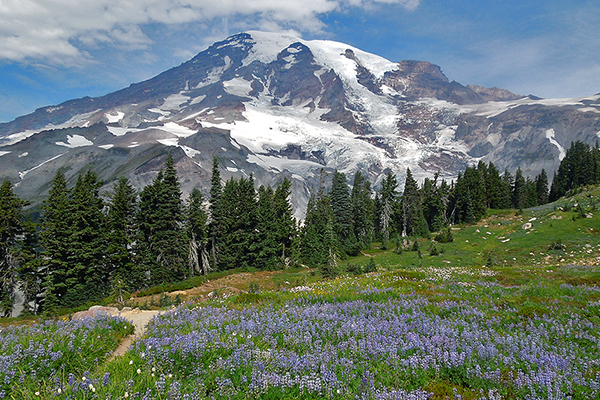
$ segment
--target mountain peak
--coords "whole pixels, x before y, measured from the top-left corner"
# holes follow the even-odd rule
[[[600,129],[592,119],[580,117],[588,113],[600,112],[598,102],[579,100],[555,103],[522,98],[502,89],[465,86],[446,77],[439,66],[423,61],[394,62],[343,43],[326,40],[306,40],[289,34],[250,31],[236,34],[212,45],[188,61],[148,80],[98,98],[83,98],[44,108],[0,126],[0,178],[13,180],[21,194],[35,203],[43,197],[56,171],[65,171],[74,180],[79,172],[92,168],[108,183],[125,174],[139,188],[149,183],[156,175],[156,168],[170,151],[175,157],[184,194],[198,185],[207,192],[212,156],[220,158],[224,177],[253,173],[257,184],[271,185],[286,176],[293,179],[297,214],[301,216],[311,190],[319,185],[321,169],[344,172],[350,177],[360,170],[376,184],[391,170],[402,181],[408,166],[417,180],[441,171],[441,177],[453,177],[466,165],[480,160],[493,161],[500,170],[521,168],[526,174],[535,174],[543,168],[552,172],[564,145],[572,140],[593,141]],[[560,116],[546,117],[546,111]]]

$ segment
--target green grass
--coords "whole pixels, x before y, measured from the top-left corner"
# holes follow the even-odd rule
[[[364,267],[373,260],[377,266],[377,272],[357,275],[348,272],[332,279],[322,280],[316,271],[301,267],[271,272],[252,270],[233,270],[218,272],[169,285],[161,285],[135,294],[139,297],[190,289],[206,283],[244,273],[239,287],[247,292],[254,283],[255,294],[242,292],[203,299],[200,304],[194,302],[188,307],[215,306],[233,310],[278,308],[283,311],[289,302],[302,301],[314,305],[360,301],[383,302],[408,298],[423,298],[428,302],[421,310],[442,320],[460,317],[462,310],[472,307],[489,319],[494,319],[493,329],[503,335],[510,335],[514,329],[540,324],[540,317],[551,317],[559,326],[576,317],[587,320],[587,336],[574,332],[561,339],[590,354],[597,354],[597,345],[588,338],[597,336],[600,329],[600,188],[588,188],[571,198],[562,199],[555,203],[519,212],[515,210],[490,210],[485,219],[474,225],[452,226],[453,242],[443,244],[419,238],[422,257],[411,250],[414,238],[410,238],[402,253],[380,249],[377,243],[357,257],[350,257],[340,262],[342,270],[348,265]],[[436,372],[424,371],[417,373],[380,366],[382,371],[374,370],[378,381],[388,387],[423,389],[433,394],[433,400],[460,397],[466,399],[481,398],[481,390],[494,387],[505,398],[523,398],[523,391],[510,383],[515,369],[500,369],[498,381],[491,382],[467,378],[464,370],[457,368],[443,368]],[[143,368],[145,362],[136,352],[109,362],[101,361],[77,365],[73,369],[78,380],[85,371],[92,379],[99,380],[108,373],[112,382],[105,388],[98,387],[99,395],[111,394],[114,398],[124,396],[129,378],[141,392],[155,385],[156,377],[169,375],[169,366],[156,365],[155,377]],[[50,394],[51,383],[29,382],[19,393],[23,398],[34,397],[34,391]],[[275,388],[263,395],[275,398],[306,398],[306,394],[293,392],[279,393]],[[209,371],[201,389],[208,393],[215,390],[217,371]],[[30,325],[35,321],[30,318],[0,320],[0,326],[15,325]],[[214,353],[206,356],[206,366],[229,354]],[[185,376],[173,376],[186,388],[192,389],[198,383],[185,380]],[[259,349],[268,348],[259,337],[253,337]],[[593,366],[586,377],[593,378],[600,369]],[[583,204],[584,213],[592,216],[582,218],[576,204]],[[430,255],[429,249],[434,245],[442,254]],[[559,240],[565,249],[551,249]],[[358,390],[360,383],[351,383],[350,390]],[[573,398],[586,398],[586,392],[582,391]],[[127,327],[123,326],[116,337],[122,337]],[[240,371],[248,376],[252,371]],[[84,398],[80,392],[75,398]]]

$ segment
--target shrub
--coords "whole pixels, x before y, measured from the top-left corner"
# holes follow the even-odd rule
[[[260,291],[259,284],[255,282],[251,282],[249,286],[249,293],[259,293]]]
[[[364,269],[365,273],[376,272],[377,270],[377,265],[375,262],[373,258],[371,258],[367,264]]]
[[[442,232],[436,236],[435,236],[434,240],[439,243],[450,243],[454,241],[453,235],[452,235],[450,227],[448,227],[446,231]]]

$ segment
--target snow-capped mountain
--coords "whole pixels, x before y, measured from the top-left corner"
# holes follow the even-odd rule
[[[284,176],[292,177],[299,216],[311,190],[318,184],[321,169],[344,171],[350,179],[358,169],[377,182],[390,170],[403,182],[407,166],[418,179],[440,171],[441,177],[453,177],[468,163],[493,161],[500,170],[522,168],[526,175],[536,175],[543,167],[551,175],[574,139],[592,143],[600,136],[600,95],[578,99],[549,100],[519,96],[502,89],[465,86],[446,78],[439,67],[426,62],[412,61],[393,62],[342,43],[321,40],[307,41],[288,35],[258,32],[236,34],[198,54],[194,58],[151,79],[99,98],[83,98],[44,108],[0,126],[0,179],[11,178],[19,195],[36,202],[46,195],[51,180],[60,168],[72,180],[83,170],[94,169],[109,187],[117,176],[125,175],[140,188],[154,179],[168,152],[174,156],[184,194],[197,185],[207,192],[213,155],[219,157],[225,177],[253,173],[258,184],[275,184]]]

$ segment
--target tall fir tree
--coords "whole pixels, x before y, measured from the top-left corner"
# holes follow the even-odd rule
[[[393,231],[394,233],[396,214],[395,215],[397,198],[398,195],[396,190],[398,185],[396,177],[389,171],[385,178],[383,179],[379,193],[379,198],[381,206],[380,221],[381,236],[382,248],[386,249]]]
[[[500,202],[498,206],[499,209],[507,209],[512,208],[512,196],[513,178],[507,168],[501,178],[500,195]]]
[[[12,190],[13,186],[9,180],[5,180],[0,187],[0,316],[10,316],[14,303],[14,292],[17,282],[17,275],[19,255],[17,251],[19,242],[25,230],[22,213],[23,207],[28,204],[16,196]]]
[[[70,242],[72,256],[69,262],[68,283],[69,289],[64,303],[69,306],[76,306],[87,302],[101,299],[108,294],[109,278],[105,257],[106,251],[105,219],[103,213],[104,203],[99,194],[99,190],[103,183],[94,172],[88,171],[84,176],[80,175],[72,191],[68,209],[68,216],[72,231],[72,236]]]
[[[449,188],[444,180],[439,186],[437,184],[438,174],[436,173],[433,180],[425,178],[421,191],[423,200],[422,201],[422,208],[424,217],[426,220],[430,231],[435,232],[439,231],[447,225],[446,214],[449,192]]]
[[[526,181],[523,175],[522,171],[519,166],[516,171],[513,185],[512,198],[512,203],[513,207],[517,209],[521,209],[526,207],[526,200],[527,194],[526,185]]]
[[[23,239],[20,245],[19,253],[18,274],[19,287],[23,295],[24,300],[21,315],[37,315],[41,310],[43,304],[44,290],[44,284],[46,276],[46,269],[42,267],[43,261],[40,256],[39,241],[39,234],[37,228],[30,215],[24,222],[24,226]]]
[[[186,231],[189,243],[188,260],[188,264],[189,270],[188,275],[207,274],[210,269],[209,259],[207,250],[208,242],[207,226],[208,216],[203,203],[203,197],[199,189],[194,188],[190,194],[186,211]]]
[[[136,227],[135,217],[137,210],[137,193],[126,177],[120,177],[113,186],[113,190],[109,197],[109,207],[107,215],[107,261],[109,265],[109,271],[114,289],[120,292],[124,290],[132,291],[143,286],[143,272],[135,262],[133,251],[133,245],[135,241]]]
[[[272,188],[261,186],[258,192],[256,238],[253,247],[250,251],[257,254],[257,266],[270,270],[276,269],[280,265],[282,265],[281,260],[279,237],[279,230],[277,214],[274,198],[275,194]]]
[[[333,215],[331,207],[330,200],[325,191],[324,180],[324,173],[322,170],[321,177],[321,183],[319,189],[316,194],[311,194],[308,204],[304,223],[301,234],[300,254],[302,262],[311,267],[315,267],[321,269],[331,272],[331,268],[336,268],[329,263],[336,260],[336,256],[338,247],[335,241],[336,237],[333,228]]]
[[[223,213],[222,224],[223,232],[219,258],[220,269],[227,269],[254,266],[257,256],[256,251],[257,201],[252,174],[249,178],[242,177],[239,181],[232,178],[227,181],[222,194],[221,205]]]
[[[293,209],[290,202],[291,194],[291,181],[286,177],[277,187],[273,196],[273,206],[275,211],[276,229],[276,238],[278,245],[279,253],[281,260],[284,264],[289,263],[289,259],[293,256],[292,251],[294,242],[297,234],[296,229],[296,221],[293,215]]]
[[[217,268],[219,264],[219,250],[221,243],[223,232],[223,220],[225,216],[222,208],[221,201],[223,189],[219,168],[219,163],[217,158],[215,155],[213,159],[210,194],[210,221],[209,225],[210,235],[210,242],[209,242],[211,258],[211,262],[214,268]]]
[[[542,205],[547,204],[549,199],[548,180],[547,174],[544,168],[536,177],[535,182],[536,190],[537,204]]]
[[[59,171],[53,180],[49,194],[42,207],[40,241],[44,250],[43,256],[44,262],[43,269],[47,271],[44,286],[44,299],[43,310],[45,314],[55,315],[61,307],[66,305],[65,298],[69,288],[67,280],[71,255],[70,245],[72,230],[69,219],[69,192],[64,174]]]
[[[570,190],[585,185],[599,183],[600,177],[598,174],[600,170],[600,154],[597,147],[592,147],[585,143],[580,141],[575,141],[567,151],[556,172],[550,190],[549,201],[555,201],[566,194]]]
[[[429,233],[429,229],[423,213],[420,194],[417,182],[413,177],[409,168],[407,168],[404,190],[401,199],[402,221],[403,221],[402,232],[403,236],[411,235],[412,236],[427,236]]]
[[[150,276],[150,284],[156,285],[168,282],[173,282],[187,277],[187,252],[185,234],[183,227],[184,214],[183,205],[173,158],[169,153],[165,163],[165,168],[160,170],[152,184],[145,187],[140,194],[139,210],[136,218],[138,227],[137,253],[144,269]]]
[[[374,217],[374,203],[371,197],[371,186],[369,181],[364,177],[359,170],[354,177],[351,195],[351,201],[353,216],[354,232],[361,249],[369,248],[373,241],[374,231],[373,223]]]
[[[336,170],[333,176],[332,188],[329,195],[330,199],[333,216],[333,229],[340,247],[341,252],[353,255],[358,255],[359,248],[353,228],[353,218],[351,198],[350,193],[345,174],[341,173]]]
[[[496,166],[491,162],[490,162],[487,169],[487,172],[484,178],[485,182],[485,188],[487,195],[487,207],[494,209],[499,209],[503,208],[502,191],[502,179]]]

